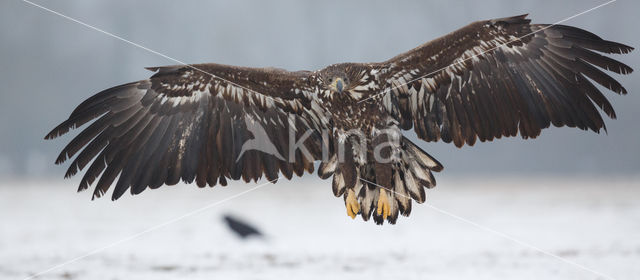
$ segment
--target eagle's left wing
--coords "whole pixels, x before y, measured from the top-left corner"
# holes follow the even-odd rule
[[[504,136],[515,136],[519,133],[523,138],[536,137],[548,125],[576,127],[598,131],[605,126],[595,104],[610,117],[615,118],[614,110],[602,93],[591,83],[590,79],[617,93],[625,94],[626,90],[614,79],[595,66],[621,74],[631,73],[632,69],[623,63],[597,53],[629,53],[633,48],[622,44],[604,40],[590,32],[569,26],[532,24],[523,15],[509,18],[475,22],[454,32],[395,57],[384,63],[382,79],[387,82],[387,92],[379,97],[388,109],[400,122],[405,130],[414,127],[418,136],[427,141],[452,141],[458,146],[474,144],[476,140],[487,141]]]
[[[294,173],[300,176],[306,170],[311,172],[321,152],[321,130],[329,125],[326,113],[317,102],[317,86],[310,72],[291,72],[275,69],[246,68],[214,64],[149,68],[158,72],[148,79],[115,87],[96,94],[79,105],[64,122],[52,130],[45,138],[54,138],[90,121],[95,120],[65,147],[55,163],[59,164],[78,154],[68,169],[66,176],[72,176],[92,162],[80,183],[79,190],[86,189],[99,177],[93,197],[102,196],[118,177],[111,199],[116,199],[129,189],[134,195],[146,189],[175,184],[182,180],[188,182],[196,181],[199,186],[225,184],[227,179],[257,180],[264,175],[268,180],[275,180],[280,172],[289,179]],[[290,152],[290,138],[298,139],[300,147]]]

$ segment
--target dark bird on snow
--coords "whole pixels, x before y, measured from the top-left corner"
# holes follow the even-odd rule
[[[353,218],[359,214],[365,221],[373,217],[376,223],[395,223],[399,215],[410,215],[412,201],[425,202],[425,189],[437,185],[432,173],[444,169],[437,160],[403,135],[403,131],[413,129],[421,140],[452,142],[458,147],[505,137],[534,138],[551,125],[572,127],[599,132],[606,127],[600,112],[615,120],[616,114],[606,97],[593,83],[597,83],[618,94],[626,94],[628,90],[602,70],[623,74],[632,73],[630,66],[602,54],[625,54],[634,50],[630,46],[606,40],[588,31],[565,25],[533,24],[523,15],[513,17],[474,22],[458,30],[383,62],[334,64],[320,70],[290,72],[282,69],[240,67],[216,64],[197,64],[147,68],[155,73],[150,78],[106,89],[82,102],[63,123],[52,130],[45,138],[52,139],[95,119],[63,149],[55,163],[61,163],[77,154],[66,174],[67,178],[88,166],[78,190],[85,190],[98,179],[93,194],[93,198],[103,196],[118,177],[111,198],[116,200],[127,191],[137,195],[148,188],[177,184],[181,180],[201,187],[227,184],[228,180],[256,181],[264,177],[270,181],[313,172],[315,162],[321,161],[317,175],[324,179],[333,177],[333,193],[344,198],[347,214]],[[260,142],[270,149],[260,150]]]
[[[226,223],[233,232],[243,239],[252,236],[263,237],[262,233],[254,227],[250,225],[245,222],[239,220],[230,215],[224,215],[224,219]]]

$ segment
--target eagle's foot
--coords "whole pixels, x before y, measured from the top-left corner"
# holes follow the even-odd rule
[[[382,217],[385,221],[390,214],[390,205],[388,196],[384,188],[380,188],[379,199],[378,197],[377,208],[377,215]]]
[[[360,206],[358,202],[358,200],[353,189],[349,189],[347,195],[345,202],[347,213],[353,220],[359,212],[360,210]]]

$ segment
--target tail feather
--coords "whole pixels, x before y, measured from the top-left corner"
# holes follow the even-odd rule
[[[390,214],[388,218],[388,222],[391,224],[395,224],[397,220],[400,210],[399,205],[399,201],[396,200],[397,195],[394,191],[389,193],[390,199]]]
[[[321,163],[318,169],[318,176],[323,179],[327,179],[333,175],[336,169],[338,164],[338,160],[337,155],[334,154],[329,160],[325,162],[325,161],[321,162]]]
[[[343,194],[345,193],[346,187],[345,181],[343,176],[341,172],[338,172],[334,173],[333,178],[332,189],[335,196],[338,197]]]
[[[399,215],[409,216],[412,209],[411,201],[415,200],[418,204],[426,201],[426,193],[425,188],[432,188],[437,184],[432,172],[438,172],[443,170],[443,165],[430,155],[406,138],[402,137],[398,144],[390,146],[392,150],[385,155],[391,155],[391,161],[386,163],[377,162],[373,157],[367,157],[366,163],[355,155],[361,155],[361,150],[356,149],[355,145],[345,144],[345,155],[342,163],[335,154],[327,161],[321,163],[318,169],[318,175],[323,178],[327,178],[333,175],[332,189],[335,196],[343,196],[346,204],[348,196],[347,190],[353,190],[360,208],[358,213],[365,222],[372,218],[378,224],[383,224],[385,219],[391,224],[395,224]],[[387,211],[378,211],[380,202],[384,203],[384,209],[388,207]],[[385,190],[386,199],[381,199],[381,189]]]
[[[415,176],[415,178],[419,180],[420,185],[429,188],[431,188],[435,186],[435,180],[432,174],[428,169],[426,171],[424,168],[414,161],[410,161],[409,163],[409,167],[411,171]]]
[[[384,187],[389,203],[389,214],[385,219],[393,225],[397,221],[398,215],[409,216],[412,208],[411,203],[412,199],[419,203],[426,201],[426,195],[425,188],[433,188],[436,184],[432,171],[438,172],[444,168],[438,161],[418,147],[408,139],[403,137],[400,143],[400,153],[398,158],[384,166],[377,162],[370,162],[360,168],[360,176],[364,186],[359,193],[359,201],[361,205],[361,216],[366,222],[372,215],[374,221],[378,224],[384,223],[384,217],[377,212],[380,190]],[[385,170],[383,176],[379,175],[379,170]]]
[[[361,206],[360,210],[361,210],[360,216],[361,215],[364,221],[368,221],[371,217],[372,211],[377,205],[377,197],[378,191],[376,187],[368,182],[359,181],[361,186],[358,197]]]
[[[411,199],[404,186],[402,178],[398,172],[394,172],[394,192],[395,198],[397,202],[400,213],[404,216],[409,216],[411,209]]]
[[[406,146],[405,147],[405,151],[421,164],[423,166],[428,169],[432,171],[439,172],[443,170],[442,164],[426,152],[409,140],[403,136],[403,142]]]
[[[418,181],[416,181],[413,175],[413,172],[407,172],[407,170],[406,169],[404,173],[403,171],[404,177],[404,185],[411,197],[413,199],[418,203],[423,203],[426,199],[426,194],[424,188],[420,185]]]

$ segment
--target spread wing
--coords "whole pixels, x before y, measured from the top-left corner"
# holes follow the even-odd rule
[[[598,53],[628,53],[634,48],[621,44],[604,40],[589,32],[571,26],[532,24],[523,16],[476,22],[447,35],[384,62],[387,69],[386,79],[393,102],[386,102],[388,108],[400,121],[404,129],[414,128],[418,136],[427,141],[452,141],[458,146],[474,144],[476,140],[488,141],[505,136],[515,136],[519,132],[523,138],[534,137],[550,125],[575,127],[598,131],[605,126],[596,105],[610,117],[615,118],[615,112],[606,98],[590,81],[594,81],[619,94],[625,94],[626,90],[614,79],[597,67],[621,74],[631,73],[632,69],[627,65]]]
[[[56,161],[57,165],[78,154],[66,173],[68,178],[91,163],[80,183],[79,190],[85,190],[99,177],[94,193],[94,198],[103,195],[118,177],[111,199],[117,199],[128,189],[135,195],[148,188],[177,184],[181,179],[186,182],[196,181],[198,186],[226,184],[226,179],[258,180],[263,175],[269,180],[277,180],[279,172],[289,179],[293,173],[301,176],[304,171],[313,172],[313,160],[319,159],[321,152],[321,136],[319,131],[328,125],[325,113],[315,101],[317,88],[308,72],[288,72],[284,70],[245,68],[212,64],[150,68],[158,72],[148,79],[111,88],[94,95],[79,105],[65,121],[50,132],[44,139],[52,139],[86,123],[95,120],[64,148]],[[289,156],[290,132],[294,139],[303,140],[304,149],[297,149]],[[311,135],[299,135],[311,131]]]

